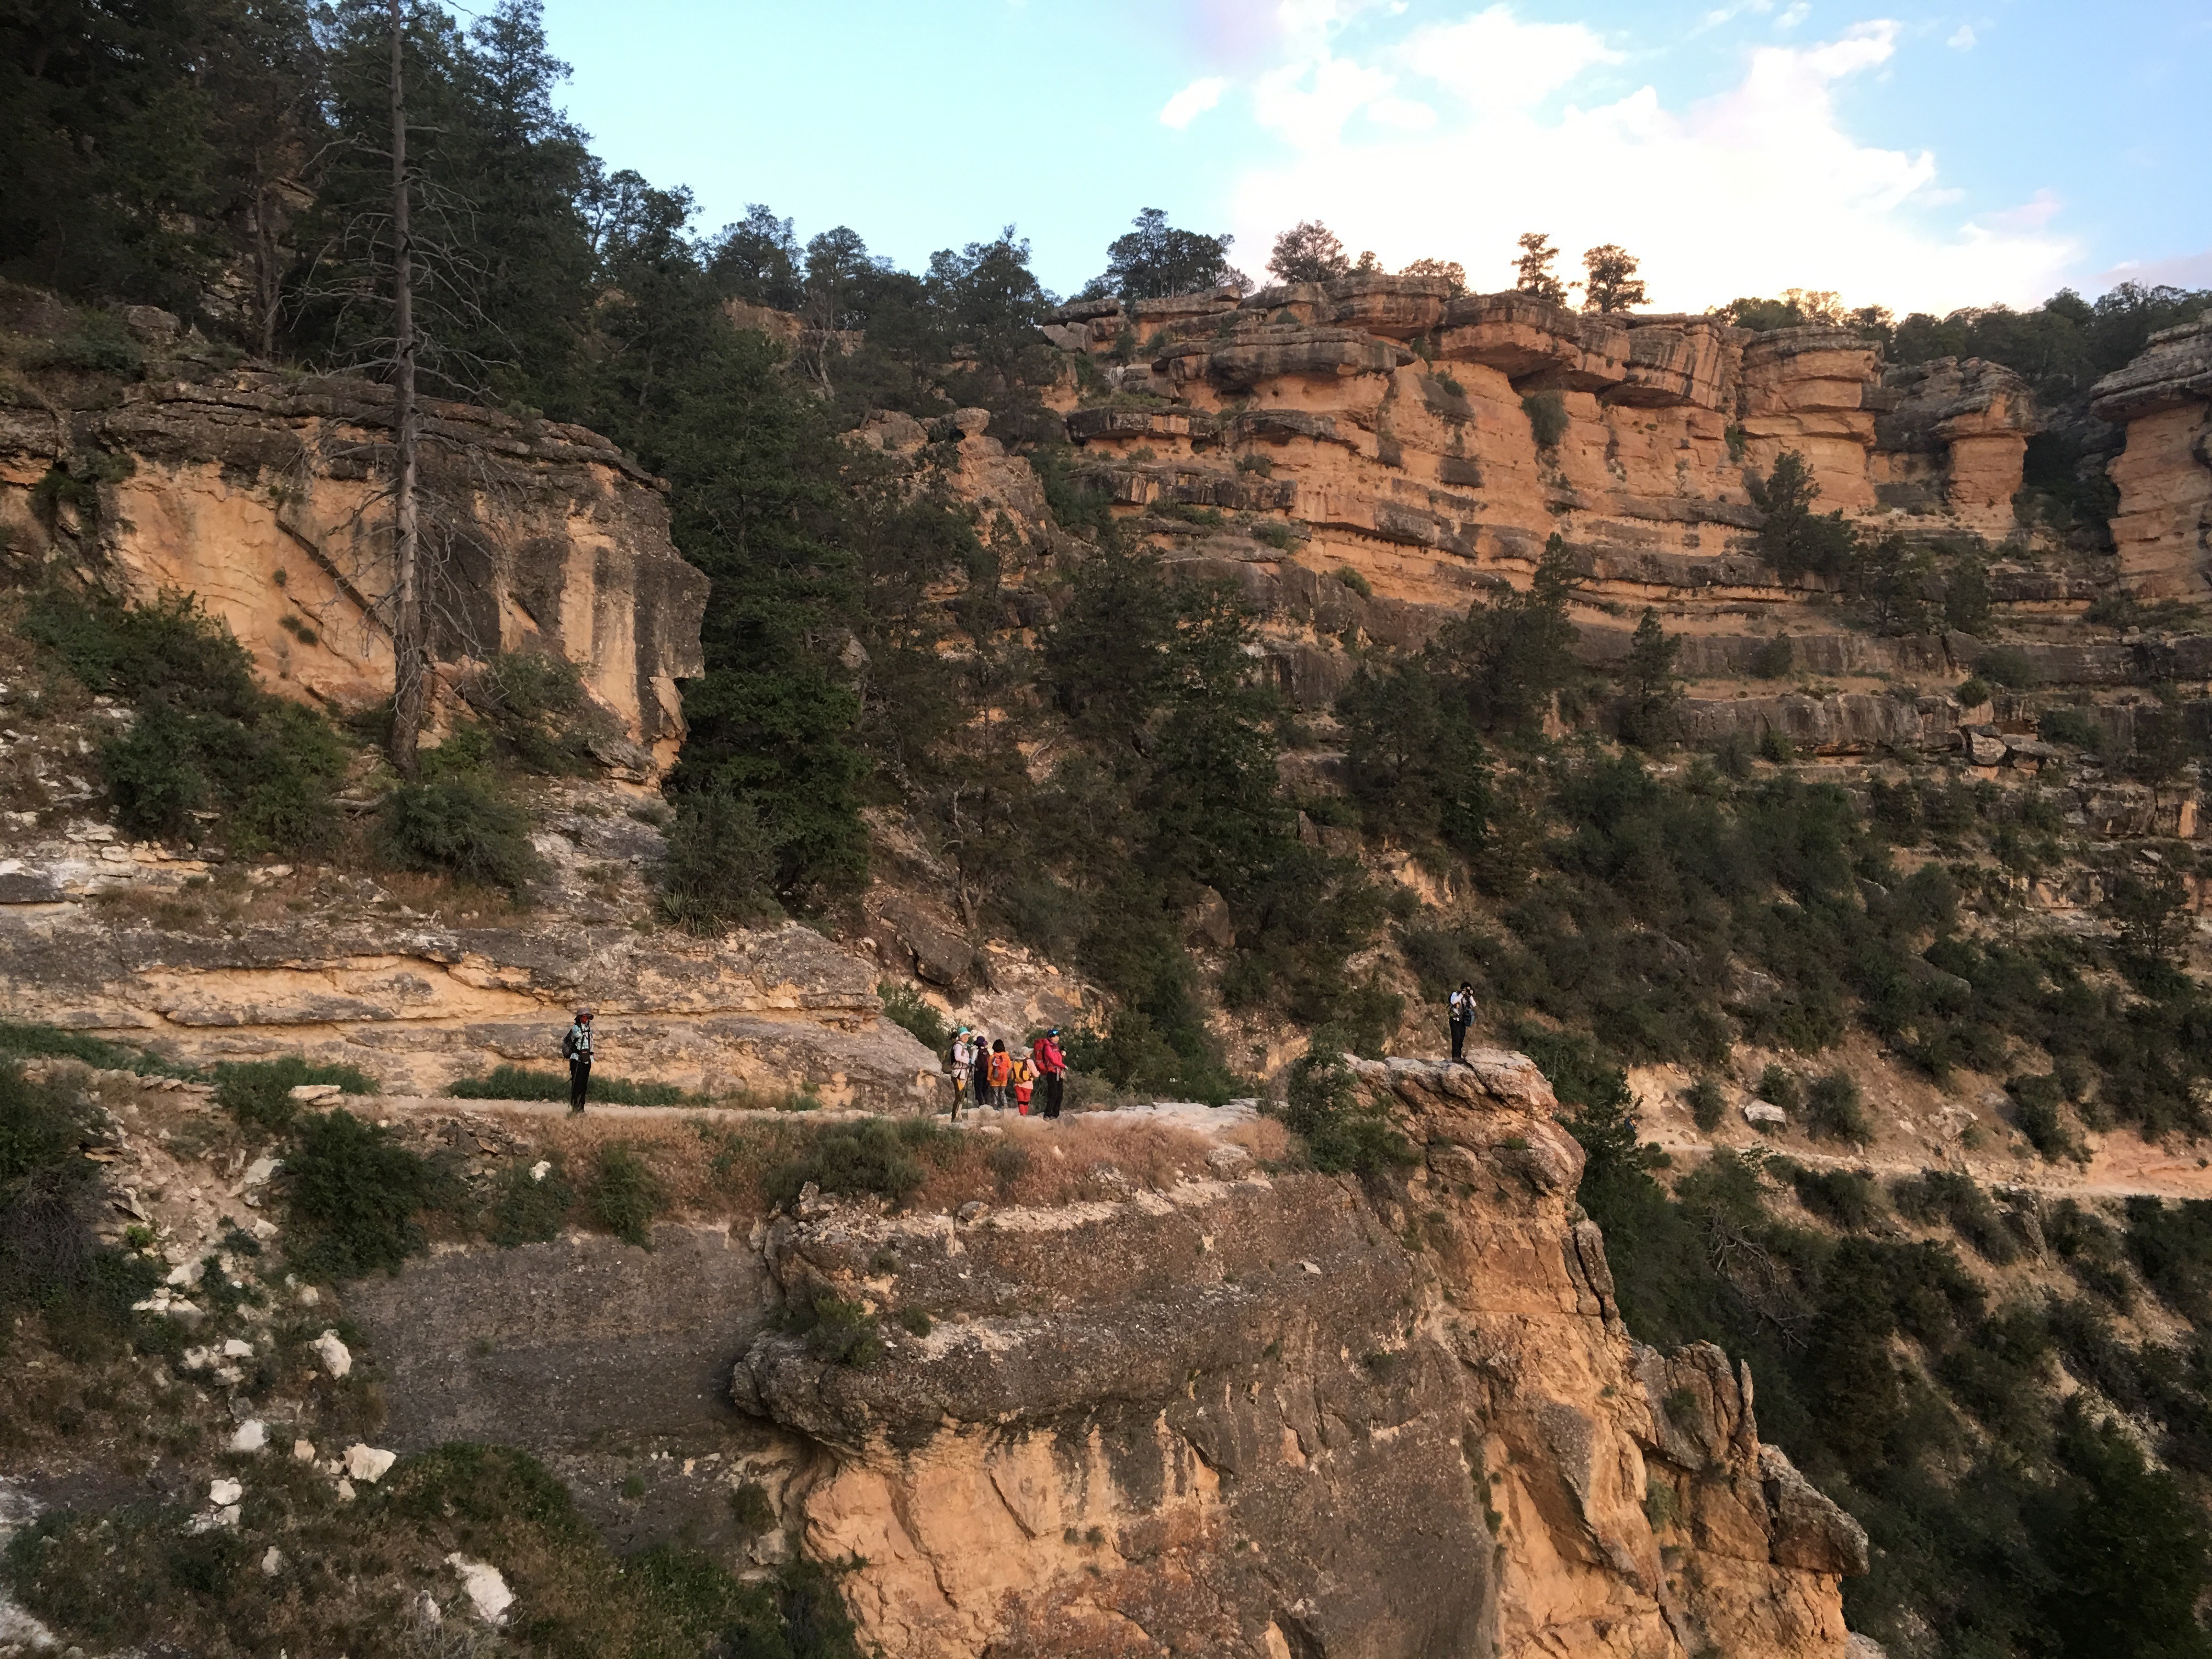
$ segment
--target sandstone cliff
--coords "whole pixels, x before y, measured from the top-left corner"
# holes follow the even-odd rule
[[[0,526],[19,565],[61,562],[131,599],[151,599],[166,589],[191,592],[247,647],[270,689],[342,709],[367,707],[391,695],[390,392],[367,381],[217,368],[183,356],[155,358],[143,380],[113,391],[88,387],[80,407],[52,400],[0,404]],[[519,418],[466,404],[434,402],[424,411],[423,475],[427,603],[434,654],[447,672],[503,650],[556,653],[575,664],[592,694],[653,757],[616,757],[641,777],[672,764],[684,728],[677,681],[702,672],[698,632],[707,582],[672,546],[660,488],[607,441],[582,428]],[[40,490],[56,474],[97,482],[94,492]],[[164,347],[171,321],[142,322],[142,333]]]
[[[1388,1102],[1419,1159],[1403,1176],[1376,1182],[1261,1169],[1229,1139],[1234,1109],[1170,1118],[1215,1144],[1195,1170],[1151,1187],[1094,1164],[1089,1200],[887,1212],[879,1201],[801,1200],[752,1232],[663,1231],[654,1257],[585,1241],[443,1256],[349,1291],[349,1308],[380,1353],[398,1449],[459,1436],[528,1445],[591,1487],[649,1446],[669,1474],[653,1483],[655,1526],[728,1530],[720,1494],[757,1480],[810,1554],[858,1559],[844,1585],[866,1638],[896,1656],[1619,1654],[1843,1654],[1839,1576],[1864,1570],[1864,1536],[1756,1434],[1750,1378],[1710,1347],[1666,1356],[1632,1342],[1615,1314],[1601,1237],[1573,1208],[1582,1153],[1554,1120],[1552,1091],[1525,1057],[1484,1051],[1466,1069],[1406,1060],[1359,1066],[1361,1085]],[[775,1310],[842,1306],[881,1334],[879,1360],[842,1364]],[[1021,1141],[1032,1157],[1060,1157],[1051,1137]],[[1073,1121],[1101,1134],[1128,1114]],[[775,1559],[781,1534],[742,1547]]]
[[[2144,354],[2128,367],[2104,378],[2094,388],[2094,415],[2126,427],[2126,448],[2109,469],[2121,499],[2112,532],[2128,586],[2147,597],[2201,599],[2212,594],[2212,312],[2201,321],[2154,334]]]

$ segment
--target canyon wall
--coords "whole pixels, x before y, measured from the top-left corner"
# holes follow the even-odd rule
[[[0,404],[0,524],[19,568],[60,561],[129,598],[149,601],[167,590],[192,593],[246,645],[268,688],[338,709],[369,707],[392,693],[391,392],[368,381],[214,368],[158,358],[143,380],[81,408]],[[615,763],[643,777],[672,765],[684,728],[677,681],[703,672],[698,638],[707,582],[672,546],[662,489],[606,441],[583,428],[434,400],[424,407],[422,471],[425,604],[433,652],[447,678],[498,651],[561,654],[647,756],[623,753]],[[94,504],[39,489],[60,467],[104,479]]]
[[[1523,580],[1550,535],[1560,535],[1585,574],[1577,615],[1592,631],[1626,631],[1618,611],[1650,603],[1688,634],[1760,638],[1782,627],[1826,633],[1820,582],[1779,583],[1751,550],[1759,516],[1745,483],[1789,450],[1805,457],[1826,509],[1924,537],[2007,538],[2035,410],[2027,385],[2007,368],[1973,358],[1885,369],[1879,347],[1845,330],[1814,326],[1752,335],[1705,316],[1580,315],[1522,295],[1455,295],[1437,278],[1353,276],[1324,284],[1122,305],[1109,301],[1063,307],[1047,332],[1079,360],[1066,421],[1086,469],[1122,511],[1198,558],[1357,573],[1382,605],[1401,611],[1381,633],[1418,635],[1488,586]]]
[[[2212,311],[2199,321],[2154,334],[2142,356],[2097,384],[2091,411],[2099,418],[2126,426],[2126,449],[2108,468],[2121,500],[2112,526],[2124,581],[2130,589],[2148,598],[2201,600],[2212,596]]]
[[[662,1230],[656,1255],[574,1240],[505,1253],[452,1252],[348,1291],[348,1311],[373,1339],[399,1449],[459,1435],[529,1446],[581,1480],[596,1506],[641,1456],[657,1471],[629,1514],[719,1536],[732,1487],[758,1481],[781,1525],[744,1548],[770,1560],[795,1540],[818,1559],[858,1559],[843,1585],[867,1641],[898,1656],[1484,1656],[1844,1655],[1839,1578],[1865,1568],[1863,1534],[1757,1436],[1750,1376],[1710,1346],[1665,1355],[1631,1341],[1616,1313],[1601,1237],[1572,1204],[1583,1154],[1555,1121],[1552,1091],[1525,1056],[1480,1051],[1465,1068],[1410,1060],[1358,1064],[1358,1085],[1388,1105],[1416,1161],[1378,1181],[1261,1170],[1225,1139],[1195,1177],[1157,1191],[1101,1177],[1096,1201],[908,1212],[812,1194],[751,1229]],[[883,1344],[873,1363],[844,1363],[772,1313],[830,1298],[854,1310]],[[1227,1110],[1186,1115],[1206,1134],[1237,1121]]]

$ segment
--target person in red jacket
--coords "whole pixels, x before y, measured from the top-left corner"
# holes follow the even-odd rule
[[[1044,1084],[1044,1102],[1042,1115],[1048,1119],[1057,1119],[1061,1114],[1066,1061],[1059,1042],[1060,1028],[1053,1028],[1033,1046],[1034,1060]]]

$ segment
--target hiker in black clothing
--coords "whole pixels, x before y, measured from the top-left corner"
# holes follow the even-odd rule
[[[568,1060],[570,1073],[570,1114],[581,1114],[585,1109],[592,1055],[592,1023],[594,1011],[586,1006],[576,1011],[574,1023],[564,1036],[562,1046],[562,1056]]]
[[[972,1097],[976,1106],[980,1108],[989,1103],[989,1076],[991,1048],[988,1042],[979,1038],[975,1045],[975,1051],[971,1067]]]
[[[1474,1017],[1475,999],[1471,983],[1464,981],[1459,990],[1452,994],[1449,1000],[1449,1020],[1452,1060],[1463,1063],[1463,1048],[1467,1032]]]

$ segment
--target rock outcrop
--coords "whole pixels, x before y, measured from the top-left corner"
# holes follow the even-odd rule
[[[1386,1100],[1420,1160],[1401,1184],[1290,1173],[1202,1181],[1123,1201],[921,1217],[811,1201],[769,1225],[763,1248],[783,1299],[811,1309],[830,1297],[880,1320],[888,1352],[870,1366],[842,1364],[800,1335],[764,1326],[733,1371],[738,1403],[817,1450],[817,1476],[793,1497],[811,1553],[862,1559],[846,1583],[867,1639],[904,1656],[1124,1654],[1292,1655],[1844,1653],[1838,1577],[1865,1570],[1864,1534],[1756,1435],[1750,1379],[1709,1347],[1665,1356],[1634,1345],[1618,1319],[1601,1235],[1572,1206],[1583,1154],[1554,1120],[1551,1089],[1524,1056],[1482,1051],[1465,1067],[1405,1060],[1358,1066],[1361,1085]]]
[[[2126,426],[2126,447],[2107,471],[2121,497],[2112,530],[2126,586],[2147,598],[2200,600],[2212,594],[2212,311],[2197,322],[2153,334],[2142,356],[2097,383],[2091,410],[2097,417]]]
[[[112,408],[0,407],[0,526],[18,560],[64,561],[128,597],[149,600],[166,589],[193,593],[246,645],[270,689],[337,708],[364,708],[390,696],[392,665],[387,597],[393,587],[389,502],[391,393],[373,383],[161,362]],[[575,664],[590,691],[665,769],[684,729],[677,681],[702,672],[699,639],[707,580],[672,547],[660,487],[605,440],[583,428],[450,403],[430,403],[422,420],[424,559],[433,652],[447,673],[503,650],[557,653]],[[36,494],[51,471],[102,477],[95,506]]]

